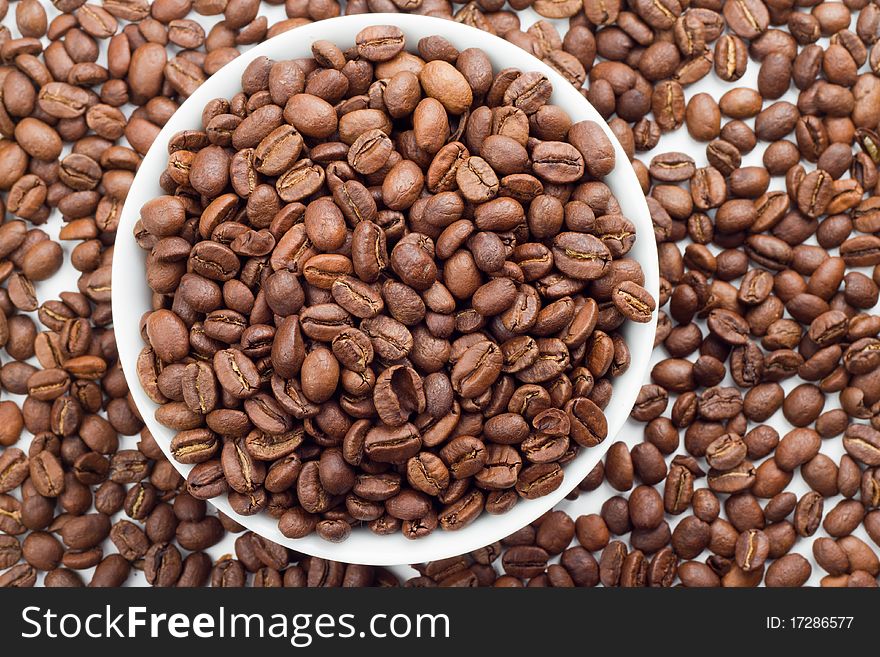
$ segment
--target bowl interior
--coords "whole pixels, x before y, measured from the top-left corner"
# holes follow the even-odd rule
[[[212,98],[230,98],[240,90],[240,76],[249,62],[261,55],[277,60],[311,56],[310,44],[317,39],[328,39],[344,48],[353,45],[355,34],[368,25],[395,24],[406,34],[407,49],[413,50],[420,38],[440,34],[458,48],[479,47],[487,53],[496,72],[507,67],[543,72],[551,81],[554,89],[551,102],[564,108],[575,121],[590,119],[602,126],[616,149],[617,166],[605,180],[619,201],[623,212],[636,226],[638,236],[629,256],[640,262],[646,277],[645,287],[657,298],[659,278],[651,218],[641,189],[624,151],[601,117],[582,95],[553,69],[511,43],[471,27],[443,19],[401,14],[369,14],[334,18],[296,28],[252,48],[205,82],[180,108],[161,131],[141,165],[122,212],[115,249],[112,299],[114,320],[120,358],[134,401],[158,444],[184,478],[191,467],[176,462],[168,452],[174,432],[155,422],[154,415],[157,405],[148,398],[137,382],[136,361],[143,344],[139,329],[139,318],[150,309],[151,292],[145,282],[145,254],[134,241],[133,230],[143,203],[163,193],[157,181],[167,162],[167,142],[177,131],[199,127],[202,107]],[[520,500],[510,512],[499,516],[484,514],[469,526],[454,532],[438,530],[421,540],[408,540],[401,534],[378,537],[365,528],[356,528],[345,542],[332,544],[314,535],[301,539],[288,539],[278,531],[276,521],[266,514],[245,517],[234,513],[223,495],[210,502],[249,529],[299,552],[343,562],[379,565],[411,564],[458,555],[492,543],[520,529],[557,504],[589,472],[603,456],[625,422],[647,371],[653,344],[656,314],[649,324],[626,323],[621,330],[631,351],[630,369],[615,380],[611,400],[606,410],[609,437],[600,445],[583,451],[564,468],[565,482],[556,492],[535,500]]]

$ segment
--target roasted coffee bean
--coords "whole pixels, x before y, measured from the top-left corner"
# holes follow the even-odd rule
[[[765,584],[769,587],[793,587],[803,585],[808,579],[812,571],[810,564],[804,557],[798,554],[788,554],[773,562],[768,568],[765,575]]]

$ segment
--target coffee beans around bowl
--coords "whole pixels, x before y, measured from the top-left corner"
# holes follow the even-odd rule
[[[206,105],[202,125],[172,137],[161,183],[167,193],[144,204],[135,232],[147,255],[147,278],[155,294],[156,308],[143,319],[146,346],[140,357],[140,383],[159,407],[157,420],[177,432],[171,446],[176,459],[193,466],[188,491],[198,499],[226,494],[235,511],[249,516],[273,506],[282,532],[293,539],[313,532],[330,541],[344,540],[353,525],[366,524],[377,534],[400,531],[409,538],[467,526],[485,512],[501,512],[495,500],[508,494],[534,500],[562,486],[565,462],[607,438],[608,383],[629,367],[629,353],[618,329],[627,321],[649,322],[656,307],[638,262],[627,257],[637,235],[603,179],[615,166],[614,148],[598,124],[573,121],[551,102],[552,84],[540,73],[508,69],[499,74],[482,51],[471,48],[452,58],[410,56],[406,70],[388,64],[411,46],[397,27],[376,25],[361,31],[348,49],[316,42],[316,68],[290,76],[295,63],[256,58],[241,76],[242,93]],[[539,113],[553,114],[560,129],[541,129],[535,122]],[[179,372],[178,386],[162,384],[171,371]],[[591,385],[572,383],[589,367]],[[280,74],[292,79],[281,89],[272,85]],[[419,43],[422,52],[441,37],[428,37]]]
[[[581,90],[607,119],[631,158],[647,194],[664,271],[656,357],[675,359],[657,370],[671,386],[645,385],[633,416],[645,424],[643,441],[631,450],[617,449],[577,487],[594,493],[567,509],[578,512],[575,543],[556,556],[559,515],[543,530],[543,517],[508,538],[470,554],[417,567],[406,586],[594,586],[602,582],[614,585],[759,585],[775,559],[785,559],[768,580],[774,585],[800,583],[809,569],[791,553],[811,559],[811,581],[826,586],[877,586],[876,552],[880,539],[876,468],[858,460],[869,454],[847,425],[875,423],[873,384],[877,277],[870,255],[876,250],[877,118],[878,8],[875,3],[746,3],[752,15],[769,14],[750,30],[730,2],[664,3],[671,16],[658,17],[651,2],[533,2],[540,21],[518,9],[530,3],[452,5],[442,0],[424,0],[400,10],[445,17],[497,34],[545,60]],[[250,45],[310,21],[370,11],[375,2],[323,0],[277,3],[159,0],[152,2],[61,3],[44,28],[38,3],[30,2],[0,4],[2,56],[0,118],[0,196],[8,212],[1,227],[0,341],[6,350],[0,381],[10,395],[25,392],[33,368],[55,369],[73,355],[98,354],[108,363],[104,374],[73,361],[69,391],[54,401],[6,396],[0,403],[0,452],[11,451],[7,493],[0,493],[0,586],[32,586],[40,582],[40,569],[54,564],[58,548],[40,532],[59,536],[67,517],[90,513],[86,488],[115,525],[101,549],[66,549],[61,565],[44,574],[46,586],[116,586],[132,581],[154,542],[180,546],[180,586],[220,585],[295,586],[389,586],[403,583],[388,570],[303,558],[268,547],[237,524],[189,495],[146,429],[134,449],[113,436],[137,426],[115,353],[109,303],[109,267],[119,215],[134,170],[171,113],[195,86]],[[820,387],[826,402],[811,427],[822,437],[820,453],[790,472],[775,466],[774,449],[793,427],[781,411],[787,392],[803,383]],[[823,169],[851,200],[853,179],[862,187],[864,204],[812,220],[797,204],[798,183],[813,169]],[[66,253],[81,276],[77,292],[47,293],[71,287],[70,281],[37,282],[22,265],[26,249],[54,238],[77,245]],[[754,328],[744,349],[723,344],[708,334],[701,307],[713,298],[735,306],[728,283],[737,288],[739,311]],[[722,81],[720,135],[708,142],[691,141],[684,121],[702,106],[716,116],[706,99],[689,103],[707,79]],[[642,483],[663,491],[666,517],[657,528],[630,530],[627,491]],[[819,305],[816,296],[850,317],[846,338],[819,350],[804,335]],[[36,491],[22,460],[46,450],[56,455],[66,474],[62,496],[47,499]],[[735,561],[738,536],[762,526],[771,546],[764,564],[746,572]],[[566,128],[550,105],[532,115],[545,140]],[[745,231],[724,232],[752,215],[741,202],[725,209],[716,231],[718,202],[752,198],[758,219]],[[735,387],[742,394],[742,412],[725,419],[716,401],[728,395],[711,387]],[[455,61],[456,49],[437,39],[417,45],[421,56]],[[272,75],[273,102],[302,69],[290,63]],[[274,486],[302,467],[292,456],[267,479]],[[181,368],[170,367],[161,376],[162,389],[179,391]],[[532,202],[527,220],[558,211],[554,202]],[[31,156],[53,153],[57,143],[51,128],[71,152],[51,161]],[[405,96],[414,79],[404,75],[385,93]],[[227,294],[249,311],[250,294],[235,284]],[[162,557],[177,572],[175,552],[162,544],[149,554]],[[342,61],[323,43],[313,53],[316,61]],[[509,490],[488,505],[495,512],[518,498]],[[606,472],[618,491],[601,508]],[[752,365],[761,368],[760,383],[742,388]],[[211,418],[233,427],[243,416],[225,412]],[[199,486],[214,486],[216,468],[200,472]],[[455,468],[466,468],[480,453],[465,451]],[[150,567],[152,583],[167,583],[171,575]],[[739,437],[748,451],[739,467],[726,469],[741,450]],[[529,179],[511,178],[510,190],[528,190]],[[268,511],[284,510],[284,496],[271,497]],[[23,558],[21,545],[31,530],[37,534]],[[768,191],[754,198],[766,179],[757,167],[771,174]],[[401,52],[388,68],[411,61],[409,52]],[[832,257],[819,269],[817,244]],[[592,385],[585,367],[572,382]],[[235,121],[213,125],[215,135],[234,127]],[[128,122],[119,138],[120,116],[107,107],[118,108]],[[171,537],[168,505],[179,522]],[[151,496],[147,507],[135,503],[139,492]],[[860,528],[847,535],[853,519],[863,515]],[[220,24],[208,29],[204,16],[216,16]],[[497,160],[487,160],[496,172],[507,174]],[[777,142],[764,140],[793,125]],[[216,542],[235,534],[234,547]]]

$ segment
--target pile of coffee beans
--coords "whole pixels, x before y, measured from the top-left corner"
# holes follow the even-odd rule
[[[782,585],[875,586],[880,572],[877,435],[876,313],[878,116],[880,6],[867,0],[705,0],[501,1],[287,0],[108,0],[88,5],[81,0],[0,0],[0,199],[4,205],[0,265],[4,356],[0,376],[0,586],[118,585],[126,581],[188,585],[397,585],[390,571],[337,564],[255,544],[255,537],[192,497],[138,419],[116,361],[109,306],[110,262],[118,212],[141,157],[177,105],[203,80],[252,44],[301,24],[342,14],[404,11],[450,18],[507,38],[556,68],[592,101],[630,155],[652,209],[664,281],[654,379],[643,391],[633,416],[646,424],[643,443],[612,445],[606,460],[577,489],[592,492],[495,545],[464,556],[422,566],[408,585],[662,585],[709,586]],[[51,241],[76,244],[66,259],[82,274],[77,292],[48,293],[57,252]],[[107,370],[88,379],[76,365],[63,367],[75,353],[103,358]],[[51,386],[64,378],[68,374],[68,390],[53,400]],[[78,341],[89,326],[89,348],[60,346]],[[231,533],[240,534],[233,549],[216,545]]]
[[[598,123],[573,120],[550,101],[552,86],[543,74],[512,69],[495,72],[485,52],[473,47],[460,52],[441,36],[424,37],[411,53],[399,27],[375,25],[361,30],[348,50],[322,40],[311,45],[313,59],[283,61],[257,58],[241,74],[241,94],[207,103],[199,127],[172,136],[161,184],[167,194],[146,202],[134,230],[139,244],[148,251],[147,276],[156,307],[142,319],[147,344],[138,361],[141,384],[158,407],[155,418],[175,432],[170,451],[180,463],[195,464],[187,479],[188,493],[204,500],[227,493],[232,508],[246,516],[269,509],[284,536],[297,539],[313,532],[330,541],[341,541],[361,522],[379,535],[401,532],[410,539],[467,526],[483,513],[502,514],[521,498],[536,499],[562,486],[564,463],[608,436],[603,409],[611,397],[611,380],[629,367],[629,350],[618,330],[625,321],[648,322],[655,308],[638,261],[627,257],[637,236],[603,179],[615,167],[614,147]]]

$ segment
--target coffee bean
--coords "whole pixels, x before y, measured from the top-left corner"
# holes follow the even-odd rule
[[[386,61],[391,59],[404,48],[404,36],[400,29],[393,26],[372,26],[359,32],[356,38],[358,52],[367,59],[373,61]]]
[[[770,549],[770,542],[766,535],[761,530],[753,529],[742,533],[737,540],[736,547],[736,563],[742,570],[747,572],[760,569],[762,568]]]
[[[808,561],[798,554],[789,554],[773,562],[768,568],[765,577],[765,584],[769,587],[784,587],[801,586],[807,581],[812,571],[812,569]]]
[[[855,424],[848,427],[844,434],[844,447],[853,458],[867,465],[872,467],[880,465],[880,433],[865,425]]]
[[[632,321],[643,322],[648,322],[655,308],[654,300],[645,289],[631,281],[623,281],[612,293],[612,300],[620,312]]]
[[[797,533],[801,536],[809,536],[813,535],[820,525],[824,509],[824,502],[821,495],[816,492],[811,492],[806,494],[799,500],[795,510],[794,522]]]

